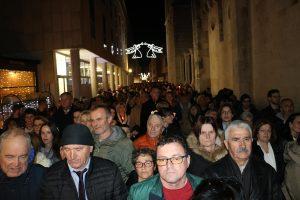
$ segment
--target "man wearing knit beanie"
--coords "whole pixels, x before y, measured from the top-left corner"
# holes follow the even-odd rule
[[[112,162],[108,160],[91,156],[93,150],[94,140],[88,127],[80,124],[73,124],[68,126],[63,130],[63,134],[61,140],[61,150],[66,159],[52,165],[48,171],[42,186],[42,192],[41,190],[42,199],[77,199],[81,200],[102,199],[126,199],[127,194],[126,189],[119,171],[116,165]]]

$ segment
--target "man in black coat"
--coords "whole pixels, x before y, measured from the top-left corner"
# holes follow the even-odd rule
[[[140,117],[140,122],[141,134],[145,134],[147,130],[146,131],[147,123],[148,118],[151,113],[151,111],[157,110],[156,105],[158,103],[160,96],[160,89],[157,87],[152,87],[151,90],[150,94],[151,98],[149,98],[149,100],[142,104],[141,112]]]
[[[275,170],[269,165],[264,162],[255,159],[251,157],[252,145],[252,131],[248,124],[238,120],[231,123],[225,132],[225,145],[228,150],[229,154],[220,160],[213,164],[204,171],[204,176],[209,177],[233,177],[241,183],[243,187],[243,191],[245,199],[254,200],[278,200],[282,199],[282,193],[277,179],[276,178]]]
[[[57,111],[52,118],[51,121],[55,122],[56,125],[59,129],[61,133],[65,127],[69,125],[74,123],[74,121],[73,116],[74,112],[78,110],[73,104],[73,97],[71,93],[69,92],[65,92],[60,95],[60,104],[61,104]]]
[[[126,187],[116,165],[111,161],[104,159],[90,156],[93,150],[94,141],[89,129],[86,126],[78,124],[74,124],[68,126],[64,129],[61,142],[62,146],[62,154],[67,158],[51,166],[42,185],[41,195],[41,199],[57,200],[59,199],[100,200],[121,200],[126,199],[127,195]]]
[[[29,135],[25,133],[23,129],[14,129],[4,132],[0,137],[0,168],[1,166],[0,175],[0,199],[19,200],[39,200],[40,185],[42,181],[44,174],[45,170],[42,166],[34,164],[28,164],[28,157],[31,144]]]

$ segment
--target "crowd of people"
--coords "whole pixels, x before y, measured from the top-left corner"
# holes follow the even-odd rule
[[[123,87],[116,91],[99,91],[99,95],[90,99],[74,99],[70,92],[61,93],[59,104],[49,107],[44,99],[40,99],[37,108],[25,108],[20,104],[13,105],[11,116],[6,120],[0,138],[0,199],[77,199],[82,200],[105,199],[164,199],[169,200],[178,199],[183,200],[196,199],[239,199],[264,200],[299,199],[300,179],[300,113],[294,112],[293,100],[289,98],[281,98],[279,89],[272,89],[266,94],[267,107],[260,110],[253,104],[250,94],[242,94],[239,99],[232,90],[224,88],[214,97],[208,89],[199,93],[189,85],[176,85],[165,83],[144,83]]]

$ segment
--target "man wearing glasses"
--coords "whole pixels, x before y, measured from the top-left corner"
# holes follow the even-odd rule
[[[264,162],[257,160],[251,156],[252,146],[252,130],[248,124],[239,120],[236,120],[231,123],[225,131],[225,138],[224,142],[229,154],[217,162],[213,163],[204,173],[206,177],[224,178],[233,177],[240,182],[243,187],[243,195],[245,199],[252,200],[257,200],[282,199],[281,192],[278,181],[276,177],[274,169],[269,165]]]
[[[202,179],[192,175],[185,172],[189,166],[190,162],[190,157],[187,153],[187,148],[185,143],[180,137],[174,136],[172,137],[164,137],[159,140],[157,147],[157,158],[156,162],[159,174],[158,174],[147,180],[136,184],[131,187],[129,195],[127,200],[143,199],[156,200],[163,199],[168,200],[175,199],[186,200],[190,199],[192,195],[194,190],[200,183]]]

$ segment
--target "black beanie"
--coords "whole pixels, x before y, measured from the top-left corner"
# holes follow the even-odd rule
[[[94,144],[94,140],[89,128],[84,125],[78,124],[74,124],[67,126],[63,131],[63,132],[61,140],[61,146],[65,145],[74,144],[84,145],[93,146]]]

